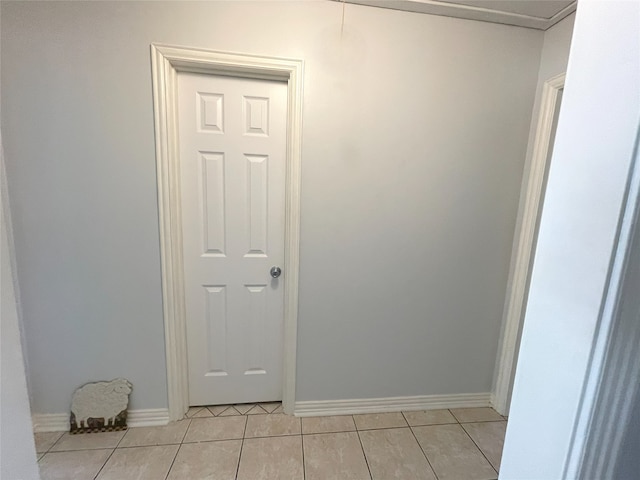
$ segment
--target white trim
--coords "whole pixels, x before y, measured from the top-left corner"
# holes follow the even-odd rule
[[[577,10],[577,2],[575,1],[548,18],[510,12],[482,7],[435,0],[346,0],[347,3],[412,12],[495,23],[530,28],[541,30],[546,30]],[[344,0],[333,0],[340,2]]]
[[[534,253],[537,225],[543,198],[543,192],[554,119],[559,92],[564,87],[565,77],[564,73],[547,80],[543,85],[541,103],[525,195],[523,213],[520,229],[516,234],[518,239],[513,262],[515,262],[512,279],[508,285],[503,316],[503,329],[497,357],[495,390],[492,395],[492,405],[500,413],[504,415],[508,413],[518,346],[518,339],[525,307],[530,269]]]
[[[58,414],[33,414],[32,417],[33,429],[34,433],[61,431],[69,431],[70,427],[69,417],[69,413],[62,413]]]
[[[167,425],[169,422],[169,411],[166,407],[162,409],[151,409],[133,410],[128,413],[127,423],[129,427],[136,427],[159,426]]]
[[[137,427],[158,426],[167,425],[169,421],[169,413],[168,409],[142,409],[140,410],[132,410],[128,412],[127,423],[128,427]],[[46,432],[65,431],[69,431],[70,427],[68,413],[59,413],[57,414],[33,414],[33,429],[35,433]]]
[[[228,53],[199,49],[152,44],[151,48],[155,123],[162,280],[169,414],[171,420],[181,419],[189,406],[183,271],[180,205],[177,116],[177,73],[181,71],[266,79],[278,79],[288,82],[288,98],[285,218],[284,335],[283,407],[286,413],[292,413],[295,399],[299,256],[301,146],[303,89],[303,61],[296,60]]]
[[[362,399],[313,401],[296,401],[294,415],[300,417],[357,414],[422,410],[456,408],[485,407],[490,406],[490,393],[479,393],[477,394],[463,394],[441,395],[395,397]]]

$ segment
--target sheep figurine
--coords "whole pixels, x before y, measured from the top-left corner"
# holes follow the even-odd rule
[[[127,428],[126,421],[129,396],[132,390],[132,385],[128,380],[120,378],[107,382],[88,383],[76,390],[72,398],[70,422],[71,428],[71,433],[77,433],[118,430],[123,430]]]

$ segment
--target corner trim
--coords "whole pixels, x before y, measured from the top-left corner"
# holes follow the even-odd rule
[[[516,363],[516,353],[518,349],[518,339],[526,303],[529,275],[535,247],[538,219],[543,199],[546,172],[548,168],[548,156],[552,134],[554,115],[559,93],[565,82],[565,73],[547,79],[543,86],[537,126],[525,195],[523,213],[520,229],[516,232],[517,240],[513,258],[514,266],[513,275],[507,288],[503,319],[503,330],[499,346],[496,368],[495,390],[492,394],[492,405],[502,415],[508,414],[511,393]]]
[[[127,423],[128,427],[137,427],[158,426],[167,425],[169,421],[169,411],[165,408],[159,409],[148,409],[132,410],[128,412],[128,416]],[[69,431],[69,413],[59,413],[57,414],[33,414],[32,417],[34,433],[64,431]]]
[[[490,407],[490,393],[476,393],[471,394],[434,395],[422,396],[387,397],[382,398],[360,399],[314,401],[300,401],[295,403],[294,415],[300,417],[357,414],[422,410],[455,408]]]

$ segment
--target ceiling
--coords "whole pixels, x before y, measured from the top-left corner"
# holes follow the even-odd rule
[[[349,3],[421,13],[483,21],[545,30],[575,11],[577,0],[344,0]]]

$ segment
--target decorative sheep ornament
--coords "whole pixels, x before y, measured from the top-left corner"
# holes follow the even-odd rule
[[[127,379],[119,378],[108,382],[107,381],[86,384],[76,390],[72,398],[70,421],[70,434],[123,430],[127,429],[127,411],[129,396],[132,390],[132,385]]]

